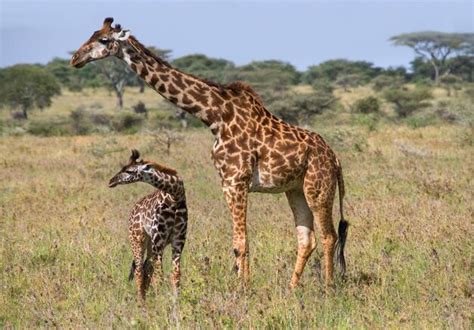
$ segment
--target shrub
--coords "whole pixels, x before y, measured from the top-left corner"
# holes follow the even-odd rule
[[[380,75],[376,77],[371,81],[373,89],[376,91],[381,91],[388,88],[397,88],[402,86],[404,82],[404,81],[403,77],[399,76]]]
[[[353,111],[366,114],[371,113],[378,113],[380,110],[380,104],[379,99],[373,96],[367,96],[369,97],[362,98],[356,101],[353,106]]]
[[[287,94],[280,99],[272,103],[269,107],[271,111],[290,123],[301,124],[309,121],[310,118],[314,115],[319,114],[332,107],[337,100],[331,93],[322,92],[309,94]]]
[[[90,129],[90,123],[88,120],[86,111],[82,107],[78,107],[78,108],[70,113],[70,117],[72,121],[72,123],[73,133],[78,134],[85,134],[89,133]]]
[[[140,126],[143,121],[142,117],[133,113],[122,113],[119,117],[114,120],[113,125],[114,129],[119,132],[133,133],[138,131],[138,126]]]
[[[140,114],[144,114],[147,118],[148,110],[145,105],[142,101],[140,101],[135,105],[134,104],[133,109],[135,113]]]
[[[44,136],[49,136],[68,135],[69,131],[66,125],[62,122],[50,120],[43,120],[39,121],[34,121],[30,122],[27,130],[29,134]]]
[[[415,88],[417,89],[411,90],[394,88],[388,89],[384,92],[384,98],[395,105],[395,111],[399,117],[404,118],[410,115],[418,110],[423,108],[429,106],[429,102],[425,102],[432,98],[432,93],[428,88],[420,87]]]

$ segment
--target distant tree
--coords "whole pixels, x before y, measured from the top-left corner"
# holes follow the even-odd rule
[[[189,55],[178,58],[172,61],[172,65],[185,72],[190,73],[204,79],[212,80],[221,83],[229,81],[228,76],[235,66],[233,62],[227,60],[221,59],[211,58],[201,54],[195,54],[193,55]]]
[[[257,89],[262,89],[285,90],[289,87],[298,83],[300,74],[299,73],[294,66],[288,63],[276,60],[267,60],[265,61],[254,61],[246,65],[236,68],[233,80],[241,80],[249,83]]]
[[[356,112],[367,114],[370,113],[378,113],[380,110],[380,104],[379,99],[373,96],[369,96],[357,100],[354,104],[352,109]]]
[[[404,34],[393,36],[390,40],[396,45],[406,46],[412,48],[418,56],[427,61],[431,64],[433,70],[435,83],[437,86],[441,75],[449,73],[449,68],[446,64],[448,57],[455,54],[459,54],[472,53],[474,46],[474,33],[449,33],[430,31],[425,32],[417,32]]]
[[[56,77],[56,78],[61,85],[73,91],[80,91],[86,87],[91,87],[95,88],[106,85],[105,84],[104,80],[99,71],[97,66],[92,65],[88,65],[81,70],[76,70],[70,66],[69,60],[59,58],[55,58],[46,64],[45,69]]]
[[[311,83],[318,79],[323,79],[335,82],[339,77],[356,74],[360,77],[362,83],[367,83],[372,78],[379,74],[383,70],[380,68],[374,67],[372,63],[364,61],[352,61],[344,59],[338,59],[334,60],[330,60],[314,66],[310,66],[303,76],[303,82]]]
[[[474,53],[470,56],[464,55],[455,57],[448,60],[448,64],[450,68],[450,73],[458,77],[464,81],[470,83],[474,82]]]
[[[372,88],[376,91],[380,91],[389,88],[397,88],[402,86],[404,82],[403,76],[399,76],[382,74],[372,79],[371,84],[372,84]]]
[[[403,118],[408,116],[420,109],[429,106],[428,100],[432,99],[432,93],[428,88],[422,87],[417,87],[416,89],[412,90],[397,88],[387,89],[383,95],[385,99],[395,105],[395,110],[398,116]]]
[[[314,115],[323,113],[326,110],[330,108],[335,104],[337,100],[332,93],[322,92],[316,92],[309,94],[302,94],[288,93],[283,97],[270,104],[269,109],[278,116],[287,121],[294,124],[301,124],[308,123],[309,121]]]
[[[60,86],[53,75],[47,72],[43,67],[35,65],[17,65],[0,70],[0,104],[10,106],[14,108],[20,108],[26,120],[28,117],[28,111],[34,107],[43,109],[51,105],[51,98],[56,95],[60,94]]]
[[[338,86],[342,87],[345,92],[349,91],[349,88],[353,88],[362,85],[366,80],[364,76],[360,74],[354,73],[350,74],[345,74],[339,75],[335,82],[334,82],[336,86]]]
[[[453,89],[455,92],[455,96],[457,90],[461,89],[461,88],[463,81],[461,78],[453,74],[446,74],[448,75],[443,75],[440,79],[440,85],[445,89],[446,89],[448,97],[449,96],[451,96]]]
[[[91,65],[96,66],[101,74],[103,75],[106,86],[114,92],[117,98],[117,104],[118,108],[123,109],[123,95],[125,91],[125,87],[129,82],[134,80],[136,77],[135,73],[132,72],[125,63],[118,59],[114,57],[110,57],[103,60],[92,62]]]

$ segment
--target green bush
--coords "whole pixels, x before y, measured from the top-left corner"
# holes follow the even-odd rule
[[[140,101],[135,105],[134,104],[133,109],[136,114],[144,114],[145,118],[146,116],[147,118],[148,110],[145,105],[142,101]]]
[[[132,133],[134,133],[138,131],[139,127],[142,123],[143,121],[143,117],[133,113],[126,113],[124,112],[116,118],[114,120],[112,124],[114,129],[119,132]]]
[[[70,130],[68,126],[65,122],[56,120],[57,121],[51,120],[36,120],[38,121],[33,121],[28,124],[27,132],[33,135],[46,136],[55,136],[68,135],[70,134]]]
[[[372,88],[376,91],[381,91],[388,88],[397,88],[402,86],[404,82],[404,81],[403,77],[399,76],[380,75],[371,80]]]
[[[384,98],[389,102],[394,104],[396,113],[397,113],[398,117],[403,118],[407,117],[417,111],[421,109],[430,105],[428,100],[432,99],[432,94],[430,89],[425,87],[418,87],[412,90],[395,88],[387,89],[384,93]]]
[[[355,112],[367,114],[370,113],[379,113],[380,111],[380,104],[379,99],[373,96],[367,96],[369,97],[362,98],[356,101],[353,106],[353,109]]]

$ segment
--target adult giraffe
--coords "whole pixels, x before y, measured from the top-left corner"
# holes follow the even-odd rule
[[[285,192],[295,219],[298,244],[297,262],[289,286],[296,287],[308,258],[316,247],[314,223],[318,225],[321,232],[325,263],[325,278],[327,286],[333,283],[333,260],[337,240],[338,250],[337,255],[343,276],[345,272],[344,247],[348,225],[343,216],[344,185],[341,166],[336,156],[320,135],[289,124],[276,117],[267,110],[259,96],[248,86],[240,82],[222,85],[200,79],[192,75],[181,72],[143,46],[135,37],[118,25],[112,26],[113,18],[106,18],[101,29],[97,31],[76,51],[71,60],[72,66],[79,68],[92,61],[113,55],[123,60],[154,89],[165,98],[198,118],[208,126],[215,137],[212,153],[213,162],[220,175],[224,194],[233,218],[233,244],[237,273],[247,284],[249,277],[249,251],[246,227],[247,197],[249,192],[279,193]],[[332,209],[337,184],[339,184],[339,195],[341,219],[338,227],[339,241],[333,224]]]

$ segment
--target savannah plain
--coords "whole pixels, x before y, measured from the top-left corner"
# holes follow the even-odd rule
[[[1,271],[0,325],[5,328],[59,327],[63,328],[146,327],[257,328],[315,327],[322,328],[473,328],[473,212],[474,134],[472,122],[446,123],[440,120],[424,123],[422,119],[398,122],[391,119],[390,106],[384,103],[385,117],[378,119],[341,110],[317,115],[307,126],[322,135],[337,153],[343,165],[346,184],[345,212],[350,225],[346,254],[349,275],[345,281],[338,280],[334,289],[326,293],[323,285],[320,242],[305,270],[299,287],[292,292],[288,285],[296,257],[296,238],[291,212],[283,194],[251,194],[248,214],[251,266],[251,287],[244,293],[232,269],[231,220],[210,155],[213,138],[206,128],[198,127],[175,131],[169,154],[164,145],[163,132],[156,129],[162,119],[173,115],[160,109],[163,101],[149,89],[140,95],[136,89],[127,89],[124,110],[114,110],[114,98],[103,89],[73,93],[66,91],[54,98],[52,107],[43,111],[34,111],[23,127],[14,127],[7,111],[2,112],[2,136],[0,142],[2,181],[0,188]],[[189,212],[188,236],[183,258],[182,288],[175,302],[167,279],[160,288],[148,292],[145,310],[137,305],[135,283],[126,281],[132,259],[127,237],[127,218],[133,204],[154,188],[142,183],[109,189],[107,183],[126,161],[132,148],[139,149],[143,157],[177,169],[185,181]],[[53,123],[59,127],[78,106],[116,116],[129,112],[139,98],[151,109],[140,129],[121,133],[101,131],[88,135],[43,136],[28,134],[28,124]],[[351,104],[353,98],[372,93],[365,87],[348,92],[336,91],[343,104]],[[164,259],[166,280],[169,273],[170,255],[168,250]],[[436,101],[446,98],[445,91],[435,91]],[[339,218],[334,208],[336,226]]]

